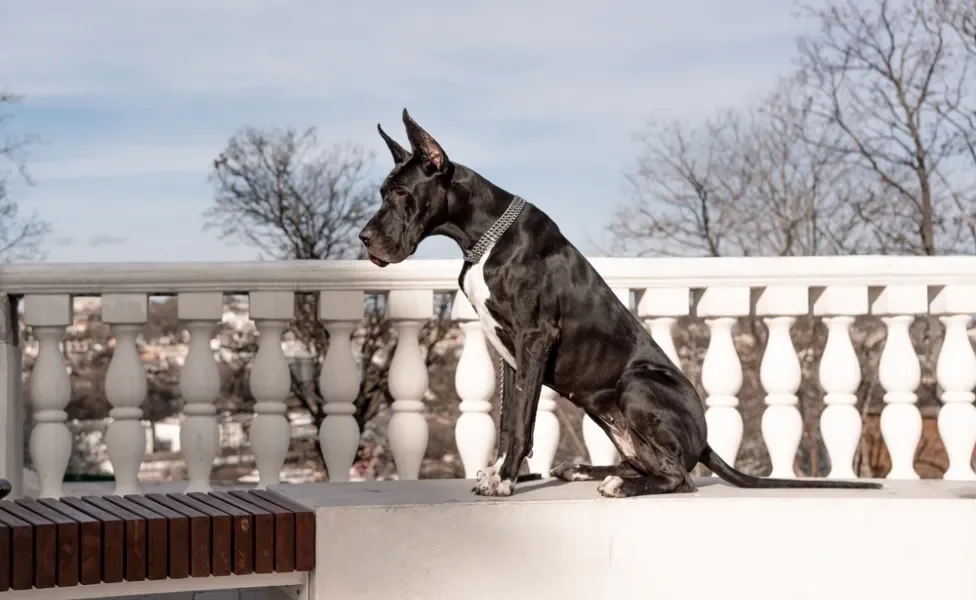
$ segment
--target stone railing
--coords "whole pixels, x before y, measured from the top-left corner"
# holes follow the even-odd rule
[[[496,436],[490,401],[495,388],[495,372],[484,336],[470,306],[457,289],[458,260],[413,260],[381,270],[361,261],[150,264],[48,264],[0,266],[0,299],[5,304],[0,329],[0,419],[5,430],[0,447],[0,474],[22,490],[22,440],[21,357],[16,324],[19,308],[40,343],[30,382],[34,426],[29,441],[31,459],[39,475],[41,496],[60,497],[72,441],[66,421],[71,392],[60,341],[72,319],[72,295],[102,296],[102,320],[111,327],[117,344],[104,382],[112,419],[104,438],[116,478],[116,494],[138,491],[138,473],[146,446],[141,407],[147,392],[146,374],[135,341],[147,320],[149,295],[176,295],[179,316],[192,337],[180,379],[184,418],[180,444],[186,460],[190,491],[208,490],[218,446],[215,400],[219,392],[219,374],[210,345],[214,326],[221,317],[223,293],[245,294],[261,340],[249,376],[255,402],[250,440],[262,487],[277,482],[291,440],[284,405],[290,391],[290,370],[280,340],[294,314],[296,292],[318,293],[318,316],[332,339],[318,375],[326,414],[319,436],[332,481],[345,480],[361,437],[353,406],[361,375],[349,338],[363,317],[365,295],[382,294],[398,340],[390,365],[389,392],[394,399],[388,433],[399,479],[417,479],[429,438],[423,411],[428,378],[417,334],[434,313],[434,292],[455,293],[452,311],[465,336],[455,380],[462,410],[456,426],[457,447],[468,479],[487,464]],[[827,477],[853,478],[852,461],[863,427],[856,405],[861,369],[848,332],[856,315],[880,315],[888,331],[878,370],[885,404],[879,425],[892,462],[888,478],[917,479],[913,461],[923,426],[915,394],[920,382],[920,363],[910,339],[909,326],[918,315],[938,315],[946,330],[935,372],[943,403],[937,424],[949,458],[946,479],[976,479],[970,462],[976,440],[976,357],[966,329],[976,308],[976,257],[813,257],[809,258],[592,259],[595,266],[673,360],[678,361],[671,333],[677,318],[690,315],[704,319],[711,334],[701,370],[711,445],[732,462],[742,441],[743,423],[737,406],[743,375],[731,328],[739,316],[762,317],[769,333],[759,375],[766,395],[761,431],[776,477],[794,477],[793,464],[804,427],[796,404],[802,373],[790,330],[798,314],[822,317],[830,333],[818,371],[825,404],[819,427],[833,467]],[[560,436],[554,392],[544,389],[537,419],[531,471],[548,473]],[[591,420],[584,418],[583,435],[593,464],[618,461],[614,447]]]

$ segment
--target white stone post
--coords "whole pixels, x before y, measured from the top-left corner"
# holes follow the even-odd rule
[[[364,300],[365,294],[361,291],[324,291],[319,294],[318,317],[329,334],[329,345],[320,370],[319,383],[325,416],[319,430],[319,442],[328,472],[328,480],[332,482],[347,482],[359,447],[361,433],[355,417],[356,410],[355,401],[358,396],[362,378],[361,368],[353,353],[351,337],[363,318]]]
[[[281,344],[283,334],[294,315],[294,293],[289,291],[259,291],[249,293],[249,313],[260,334],[258,350],[253,360],[249,380],[251,392],[256,401],[254,408],[255,415],[250,428],[250,439],[259,475],[258,489],[263,489],[270,485],[280,483],[280,476],[290,443],[290,427],[286,417],[286,400],[291,389],[291,372]]]
[[[109,414],[112,419],[105,434],[105,441],[116,479],[115,495],[140,494],[139,472],[146,449],[146,431],[141,421],[143,415],[142,406],[146,399],[148,389],[145,368],[137,347],[137,339],[148,319],[148,298],[146,294],[113,293],[102,295],[102,321],[110,326],[115,339],[115,347],[105,379],[105,394],[112,407]]]
[[[880,421],[881,433],[890,454],[892,465],[887,477],[891,479],[920,479],[914,468],[914,457],[922,431],[922,419],[917,406],[916,390],[921,380],[920,363],[911,340],[909,328],[917,314],[925,314],[928,308],[927,285],[890,285],[881,289],[872,302],[872,313],[880,315],[887,328],[887,338],[880,358],[879,369],[879,381],[886,392],[883,398],[885,404]]]
[[[62,483],[72,450],[72,436],[66,424],[67,416],[66,410],[71,398],[71,386],[60,344],[67,325],[71,324],[73,315],[71,297],[66,294],[26,295],[24,317],[25,323],[32,327],[39,344],[38,354],[30,377],[31,402],[33,410],[34,424],[29,440],[29,451],[40,480],[40,497],[59,498],[63,493]],[[8,424],[18,428],[22,427],[21,421]]]
[[[429,290],[394,290],[389,292],[387,300],[387,314],[397,331],[397,343],[389,370],[389,391],[394,399],[388,431],[390,445],[400,480],[417,480],[428,442],[428,427],[424,415],[424,399],[429,383],[425,360],[419,342],[419,332],[433,314],[433,292]]]
[[[553,464],[558,447],[560,435],[560,424],[555,414],[557,393],[547,386],[542,386],[533,434],[533,443],[531,455],[528,459],[529,471],[548,477]]]
[[[708,429],[708,443],[722,459],[734,467],[743,434],[743,421],[737,409],[739,401],[737,397],[743,381],[741,363],[734,345],[732,330],[737,317],[749,315],[751,300],[749,287],[725,287],[713,286],[697,294],[696,315],[703,318],[710,331],[710,342],[703,361],[701,374],[702,384],[706,392],[706,418]]]
[[[24,408],[21,393],[22,365],[22,354],[19,337],[17,298],[0,292],[0,420],[3,436],[0,440],[0,478],[6,479],[12,485],[12,491],[8,498],[15,499],[24,496],[23,483],[24,458],[23,453],[23,434]]]
[[[863,423],[857,407],[857,391],[861,381],[861,367],[850,336],[850,328],[857,315],[868,314],[868,291],[867,286],[830,286],[813,289],[813,313],[821,316],[829,332],[819,367],[819,382],[825,393],[824,399],[825,407],[820,418],[821,434],[832,466],[826,477],[836,479],[853,479],[858,477],[853,468],[854,457],[862,436]]]
[[[945,334],[936,367],[937,382],[942,389],[941,399],[943,403],[938,416],[939,431],[949,459],[949,466],[942,478],[949,480],[976,480],[976,474],[972,467],[973,448],[976,443],[976,409],[973,390],[976,385],[976,357],[967,330],[976,309],[976,285],[948,285],[937,290],[929,307],[933,314],[944,315],[939,317],[945,328]]]
[[[677,318],[689,315],[691,307],[689,288],[647,288],[638,291],[637,300],[637,315],[644,322],[652,337],[672,362],[680,369],[682,368],[679,356],[674,344],[672,333]]]
[[[183,420],[180,431],[180,443],[187,469],[188,481],[187,493],[211,491],[210,477],[214,461],[219,450],[219,432],[217,423],[215,402],[220,391],[220,377],[212,346],[214,325],[221,320],[223,312],[223,294],[219,292],[186,292],[177,294],[178,315],[190,334],[188,352],[181,371],[179,385],[183,403]]]
[[[483,327],[469,301],[463,293],[459,292],[454,295],[452,306],[452,318],[457,321],[464,334],[464,343],[455,374],[455,389],[461,400],[459,408],[461,412],[455,427],[455,439],[464,470],[466,479],[476,479],[478,471],[487,468],[497,439],[494,420],[491,415],[491,398],[496,388],[497,373],[488,351]]]
[[[772,466],[771,478],[795,478],[794,463],[803,432],[802,417],[797,407],[798,399],[797,393],[802,381],[801,366],[792,340],[790,331],[796,316],[809,313],[809,292],[806,286],[767,286],[759,291],[756,303],[756,315],[761,316],[770,315],[762,319],[768,330],[767,343],[760,366],[760,380],[766,393],[765,403],[767,407],[762,415],[761,432],[769,454]]]

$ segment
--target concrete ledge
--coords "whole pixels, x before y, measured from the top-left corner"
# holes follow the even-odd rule
[[[595,482],[569,484],[552,480],[522,484],[513,497],[501,499],[475,497],[470,491],[473,481],[457,480],[281,485],[273,488],[317,509],[317,564],[314,574],[316,597],[349,600],[473,600],[506,598],[532,600],[715,599],[783,600],[860,598],[967,600],[976,597],[972,569],[976,562],[976,483],[886,481],[885,490],[740,490],[713,479],[702,479],[696,494],[608,500],[597,495]]]

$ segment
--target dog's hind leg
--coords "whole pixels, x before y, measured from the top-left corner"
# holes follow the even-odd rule
[[[598,488],[598,492],[603,496],[617,498],[654,494],[683,493],[695,492],[697,488],[692,480],[683,471],[633,477],[623,477],[612,475],[605,478]]]
[[[609,466],[597,466],[578,463],[563,462],[550,470],[550,476],[569,482],[576,481],[586,481],[601,480],[611,476],[630,477],[635,477],[641,474],[626,463]]]

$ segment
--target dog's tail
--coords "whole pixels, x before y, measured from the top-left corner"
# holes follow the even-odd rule
[[[8,480],[0,479],[0,499],[2,499],[8,495],[12,491],[12,487]]]
[[[882,489],[882,483],[857,481],[859,482],[818,479],[780,479],[756,477],[740,472],[723,460],[710,446],[706,446],[699,460],[703,464],[722,479],[737,487],[746,488],[830,488],[853,489]]]

